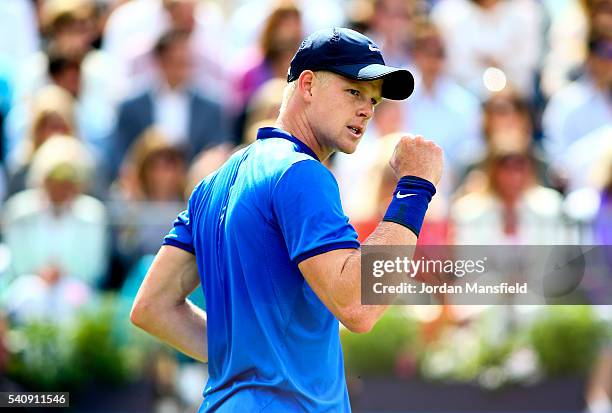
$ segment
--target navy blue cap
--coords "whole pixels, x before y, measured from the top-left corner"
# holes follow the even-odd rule
[[[409,70],[386,66],[380,49],[371,39],[355,31],[345,28],[331,28],[317,31],[306,38],[301,44],[290,64],[287,81],[290,82],[296,80],[304,70],[326,70],[354,80],[370,80],[383,79],[382,97],[394,100],[403,100],[410,96],[414,89],[414,79]]]

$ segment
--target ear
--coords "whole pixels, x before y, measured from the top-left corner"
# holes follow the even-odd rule
[[[304,70],[300,75],[297,81],[298,85],[297,84],[298,91],[302,98],[306,102],[310,102],[312,99],[312,93],[313,85],[315,78],[314,72],[310,70]]]

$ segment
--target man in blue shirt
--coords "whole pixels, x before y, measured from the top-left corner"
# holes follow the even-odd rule
[[[408,71],[385,66],[380,50],[369,38],[348,29],[329,29],[314,33],[303,42],[291,63],[283,103],[275,128],[260,128],[256,142],[236,153],[217,171],[205,178],[194,190],[186,209],[176,220],[141,287],[132,310],[132,322],[186,354],[209,363],[209,378],[199,412],[350,412],[337,321],[353,332],[368,332],[387,307],[361,305],[359,241],[341,206],[336,180],[322,162],[334,151],[353,153],[380,98],[405,99],[413,90],[413,77]],[[442,172],[442,151],[432,141],[406,136],[400,142],[390,163],[399,179],[396,194],[383,221],[366,243],[374,245],[415,245],[425,212]],[[201,282],[207,303],[207,314],[185,299]]]

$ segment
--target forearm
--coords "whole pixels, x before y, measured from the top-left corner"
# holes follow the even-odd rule
[[[168,306],[162,309],[159,308],[154,311],[143,310],[144,315],[140,315],[135,324],[139,327],[168,345],[189,356],[202,362],[207,362],[208,358],[207,343],[207,336],[206,315],[204,311],[186,299],[183,303],[176,305]]]
[[[362,304],[361,299],[362,288],[361,287],[362,271],[361,266],[361,252],[358,251],[348,256],[346,262],[338,279],[342,285],[337,286],[336,291],[341,292],[340,300],[344,305],[353,306],[353,317],[362,320],[367,320],[366,324],[375,324],[382,316],[388,307],[388,305],[366,305]],[[386,245],[393,246],[403,246],[410,247],[416,245],[417,239],[416,235],[411,231],[405,227],[392,222],[380,222],[376,229],[366,240],[362,245],[371,246],[382,246]],[[413,252],[412,248],[407,251]]]

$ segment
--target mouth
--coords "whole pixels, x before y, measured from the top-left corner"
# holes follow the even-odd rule
[[[354,137],[359,138],[363,135],[363,128],[358,126],[347,126],[347,128]]]

